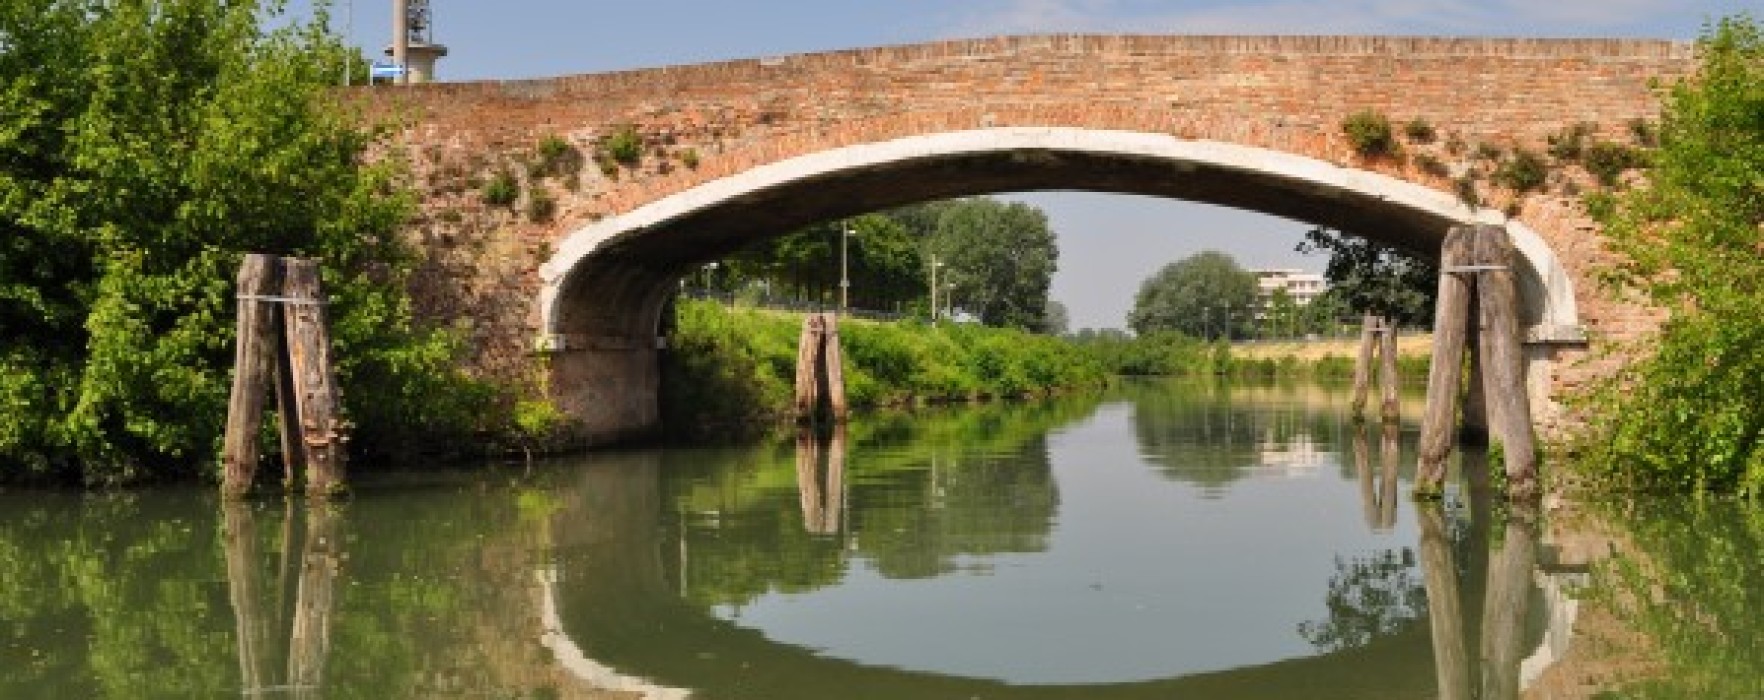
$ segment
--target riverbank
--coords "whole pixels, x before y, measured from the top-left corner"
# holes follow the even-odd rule
[[[1176,334],[1073,339],[977,325],[915,321],[877,322],[847,317],[840,323],[848,396],[852,407],[861,410],[1026,397],[1105,386],[1116,376],[1223,376],[1227,377],[1344,379],[1352,377],[1358,339],[1297,342],[1212,343]],[[740,438],[791,419],[795,368],[803,314],[726,305],[714,301],[682,300],[676,308],[663,357],[661,408],[666,435],[691,440]],[[1405,383],[1425,381],[1432,336],[1417,334],[1398,339],[1399,373]]]
[[[1235,343],[1229,349],[1230,364],[1226,372],[1236,376],[1301,376],[1319,378],[1351,378],[1359,349],[1359,338],[1353,337],[1308,341],[1270,341]],[[1404,382],[1425,382],[1432,353],[1432,333],[1414,333],[1398,335],[1397,349],[1399,378]]]
[[[1017,330],[965,324],[906,321],[882,323],[846,318],[840,325],[848,399],[854,408],[867,409],[1033,396],[1108,385],[1113,373],[1095,355],[1066,340]],[[677,306],[662,363],[661,408],[665,432],[671,436],[700,439],[743,434],[790,419],[801,314],[727,306],[714,302],[683,299]]]

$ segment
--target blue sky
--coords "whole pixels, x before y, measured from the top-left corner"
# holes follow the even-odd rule
[[[1209,0],[696,0],[432,0],[436,40],[452,49],[437,69],[442,80],[526,78],[1000,34],[1082,32],[1121,33],[1352,34],[1695,38],[1707,19],[1761,9],[1758,0],[1272,0],[1245,2]],[[1284,266],[1320,269],[1324,261],[1291,252],[1306,225],[1259,215],[1176,201],[1083,193],[1037,193],[1020,197],[1047,210],[1061,242],[1061,260],[1052,295],[1069,307],[1074,327],[1121,327],[1139,282],[1166,263],[1208,248],[1229,251],[1247,266]],[[383,47],[390,36],[391,0],[339,0],[332,5],[336,25],[364,47]],[[289,8],[296,16],[310,11],[309,0],[295,0]]]

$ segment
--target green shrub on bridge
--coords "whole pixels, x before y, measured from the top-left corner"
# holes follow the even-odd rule
[[[1738,18],[1718,22],[1700,42],[1701,67],[1694,77],[1670,89],[1648,187],[1597,200],[1612,246],[1629,257],[1624,266],[1612,271],[1617,279],[1672,312],[1657,339],[1649,339],[1656,352],[1615,379],[1594,399],[1595,419],[1580,453],[1590,472],[1631,487],[1680,490],[1737,490],[1755,497],[1764,495],[1764,411],[1759,411],[1759,397],[1764,395],[1764,285],[1764,256],[1764,135],[1764,32],[1754,20]]]

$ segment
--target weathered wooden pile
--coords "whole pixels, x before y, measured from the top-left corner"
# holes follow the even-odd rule
[[[236,499],[250,490],[260,458],[259,437],[267,401],[266,387],[273,387],[280,427],[285,486],[291,490],[302,473],[308,495],[330,497],[343,490],[349,425],[342,416],[339,391],[332,363],[325,299],[316,260],[250,253],[239,271],[236,361],[223,448],[224,477],[223,494]]]

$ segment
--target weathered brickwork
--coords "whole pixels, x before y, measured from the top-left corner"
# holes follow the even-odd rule
[[[1506,210],[1547,239],[1571,275],[1595,355],[1605,338],[1634,339],[1657,325],[1658,315],[1600,292],[1593,273],[1607,256],[1575,193],[1598,186],[1578,167],[1555,166],[1543,191],[1516,198],[1490,181],[1495,153],[1545,152],[1549,137],[1579,123],[1592,124],[1595,139],[1630,143],[1632,122],[1658,117],[1657,85],[1684,77],[1695,67],[1691,45],[1656,41],[1323,37],[1041,36],[947,42],[536,80],[433,85],[356,92],[372,115],[403,119],[401,139],[424,197],[424,217],[411,232],[433,253],[420,301],[424,313],[469,325],[485,372],[501,376],[534,376],[528,352],[537,329],[534,300],[538,270],[559,240],[583,225],[731,175],[797,156],[902,137],[994,127],[1059,126],[1158,133],[1264,148],[1391,175],[1451,193],[1469,183],[1490,206]],[[1370,108],[1399,125],[1420,119],[1437,132],[1429,143],[1406,139],[1400,157],[1362,160],[1341,133],[1344,117]],[[1606,367],[1583,350],[1558,349],[1551,383],[1557,390],[1573,388]],[[577,148],[586,161],[575,174],[534,166],[542,138],[559,136]],[[522,195],[506,209],[486,204],[483,188],[498,171],[513,174]],[[629,165],[607,156],[608,141],[626,125],[642,138],[641,157]],[[554,212],[529,211],[534,191],[555,202]]]

